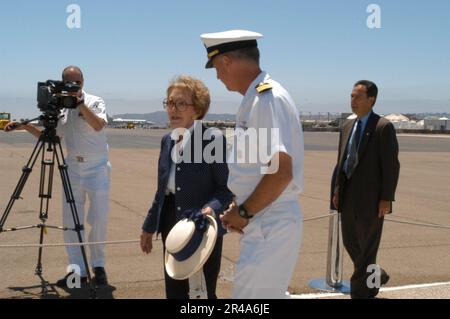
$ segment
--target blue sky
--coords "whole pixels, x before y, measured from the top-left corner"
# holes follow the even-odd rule
[[[262,55],[262,67],[287,88],[303,112],[348,111],[348,98],[353,82],[363,78],[375,81],[380,89],[380,107],[399,112],[407,112],[409,103],[426,111],[441,111],[447,107],[450,113],[450,0],[421,1],[381,0],[328,0],[306,1],[293,0],[225,1],[159,1],[53,0],[31,1],[19,0],[6,2],[2,0],[0,6],[0,111],[10,111],[18,117],[27,117],[38,113],[35,108],[36,82],[51,78],[58,79],[63,68],[70,64],[79,65],[85,72],[86,90],[111,102],[110,114],[130,112],[144,113],[158,110],[169,80],[178,74],[190,74],[203,80],[210,89],[213,101],[211,112],[222,113],[227,112],[234,113],[238,108],[240,95],[230,92],[216,79],[214,70],[204,70],[206,54],[199,37],[201,33],[237,29],[247,29],[260,32],[265,36],[259,43]],[[81,6],[81,29],[70,29],[66,27],[67,7],[71,2]],[[369,29],[366,24],[367,16],[366,8],[371,2],[381,7],[381,29]]]

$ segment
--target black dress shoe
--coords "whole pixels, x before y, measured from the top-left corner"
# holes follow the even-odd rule
[[[385,285],[389,282],[390,278],[390,277],[384,269],[381,269],[380,272],[380,287]],[[370,293],[369,294],[368,298],[371,299],[375,299],[379,292],[379,290],[378,288],[376,289]],[[378,299],[380,299],[379,297]]]
[[[94,277],[93,279],[95,284],[98,285],[106,285],[108,284],[107,277],[104,267],[96,267],[93,269],[94,273]]]
[[[381,268],[380,280],[381,286],[386,285],[388,282],[390,278],[390,277],[383,268],[382,270]]]
[[[67,282],[69,279],[69,277],[71,277],[70,280],[73,281],[74,277],[73,279],[74,272],[69,272],[65,277],[60,279],[56,282],[56,286],[62,288],[68,288]],[[81,277],[80,282],[82,284],[86,284],[87,282],[87,277]]]

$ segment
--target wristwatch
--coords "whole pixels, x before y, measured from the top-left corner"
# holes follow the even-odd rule
[[[248,211],[246,209],[242,203],[238,208],[239,212],[239,214],[242,218],[249,219],[253,218],[253,215],[250,215]]]

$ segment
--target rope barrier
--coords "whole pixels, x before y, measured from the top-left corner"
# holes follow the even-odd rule
[[[324,215],[310,218],[302,220],[304,221],[302,222],[305,222],[317,220],[331,217],[332,216],[339,214],[337,212],[335,213],[331,213]]]
[[[444,225],[432,224],[415,222],[399,221],[401,220],[388,219],[386,218],[387,221],[397,223],[411,225],[425,227],[443,229],[450,229],[450,226]]]
[[[72,243],[42,244],[43,245],[37,244],[29,244],[7,245],[0,245],[0,248],[34,248],[55,247],[76,246],[81,246],[102,245],[112,245],[123,244],[138,243],[141,241],[139,240],[123,240],[121,241],[117,241],[95,242],[73,243]]]
[[[450,229],[450,226],[429,223],[417,222],[412,222],[397,220],[389,218],[385,218],[385,221],[389,221],[390,222],[403,224],[417,226],[433,228],[442,229]],[[317,220],[321,219],[328,218],[337,214],[339,214],[337,212],[333,213],[315,217],[302,220],[304,221],[304,222]]]
[[[118,241],[93,242],[77,243],[71,243],[41,244],[28,244],[6,245],[0,245],[0,248],[34,248],[55,247],[78,246],[106,245],[134,244],[140,242],[140,240],[122,240]],[[385,220],[390,222],[403,224],[416,226],[433,228],[442,229],[450,229],[450,226],[444,225],[426,223],[414,222],[410,222],[398,220],[391,219],[386,218]],[[331,213],[324,215],[309,218],[302,220],[305,222],[313,221],[328,218],[338,214],[337,212],[335,213]],[[161,241],[160,237],[153,240],[156,241]]]

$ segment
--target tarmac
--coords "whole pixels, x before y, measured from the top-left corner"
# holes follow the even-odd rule
[[[381,290],[380,297],[397,299],[434,298],[450,299],[450,202],[449,198],[450,164],[450,138],[446,136],[399,135],[401,171],[394,211],[386,220],[377,262],[390,273],[391,281]],[[161,130],[108,130],[110,149],[110,160],[113,167],[110,216],[108,234],[108,241],[138,241],[141,231],[141,227],[156,190],[157,176],[157,164],[161,137],[169,131]],[[305,132],[305,191],[299,198],[305,219],[303,241],[295,271],[288,290],[293,298],[349,298],[345,295],[322,293],[307,286],[311,279],[324,278],[326,272],[330,179],[337,156],[338,133],[319,133]],[[37,247],[15,247],[22,244],[38,244],[40,230],[30,229],[12,232],[0,233],[0,298],[89,298],[87,289],[63,290],[54,286],[55,282],[66,273],[66,254],[63,246],[44,248],[42,278],[36,277]],[[137,242],[109,244],[106,249],[109,286],[99,288],[98,298],[164,298],[164,288],[162,254],[162,244],[159,239],[154,245],[154,251],[149,255],[143,255]],[[1,173],[0,194],[0,215],[3,213],[36,141],[26,133],[15,132],[8,134],[0,131],[0,169]],[[17,201],[7,220],[6,227],[38,224],[39,201],[38,197],[39,169],[38,164],[33,171],[22,194],[22,200]],[[230,234],[225,237],[223,250],[222,267],[217,289],[219,298],[230,298],[235,264],[239,255],[239,234]],[[50,203],[48,225],[61,225],[61,186],[59,173],[55,171],[53,197]],[[49,229],[45,239],[47,244],[59,244],[63,242],[61,231]],[[346,253],[344,259],[344,279],[348,279],[353,268]]]

